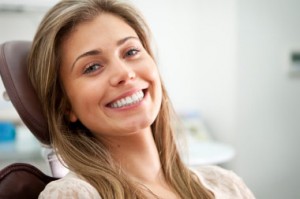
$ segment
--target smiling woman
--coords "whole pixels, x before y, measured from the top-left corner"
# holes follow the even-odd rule
[[[150,45],[150,35],[146,24],[142,17],[132,6],[113,0],[65,0],[60,2],[49,11],[41,22],[33,42],[28,65],[29,74],[43,107],[44,112],[49,124],[51,143],[64,164],[69,168],[70,173],[60,180],[50,183],[41,194],[39,198],[100,198],[107,199],[116,198],[121,199],[130,198],[185,198],[198,199],[221,198],[253,198],[251,192],[235,174],[217,167],[203,167],[193,172],[183,163],[180,157],[174,140],[173,113],[169,98],[160,77]]]
[[[160,107],[162,95],[160,80],[156,65],[152,57],[147,53],[134,30],[119,17],[112,14],[102,13],[90,21],[76,25],[72,31],[61,45],[61,50],[63,57],[60,69],[60,75],[63,86],[70,103],[69,117],[71,122],[75,122],[78,120],[86,126],[95,136],[99,138],[105,134],[109,136],[116,135],[123,135],[141,132],[149,128],[154,121],[158,113]]]

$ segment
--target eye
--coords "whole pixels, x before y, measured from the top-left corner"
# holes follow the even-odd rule
[[[101,67],[101,65],[97,63],[94,63],[89,65],[84,69],[83,73],[85,74],[89,74],[94,72],[100,69]]]
[[[125,53],[125,57],[130,57],[135,55],[139,53],[141,51],[139,49],[135,48],[129,50]]]

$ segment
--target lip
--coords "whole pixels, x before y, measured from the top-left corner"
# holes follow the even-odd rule
[[[110,108],[110,105],[115,102],[123,98],[125,98],[132,95],[137,92],[141,90],[144,94],[144,99],[147,92],[148,88],[144,88],[142,89],[133,89],[122,94],[105,105],[105,106]]]

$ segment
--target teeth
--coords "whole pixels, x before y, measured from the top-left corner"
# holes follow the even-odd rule
[[[110,107],[115,108],[120,108],[122,107],[131,105],[139,102],[143,99],[144,95],[144,94],[141,89],[140,91],[137,92],[130,96],[128,96],[124,98],[120,99],[115,102],[111,104],[110,103]]]

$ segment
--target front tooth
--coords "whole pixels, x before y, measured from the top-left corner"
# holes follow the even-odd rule
[[[122,105],[121,101],[119,99],[117,102],[117,107],[121,107]]]
[[[139,99],[138,95],[135,93],[132,97],[133,101],[138,101]]]
[[[131,104],[132,102],[132,98],[130,97],[126,97],[126,102],[127,104]]]
[[[126,104],[126,100],[124,98],[122,99],[121,100],[122,105],[125,105]]]

